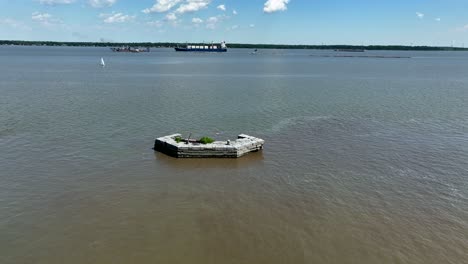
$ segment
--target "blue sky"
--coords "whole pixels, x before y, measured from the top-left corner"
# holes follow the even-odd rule
[[[397,0],[389,1],[365,0],[176,0],[0,0],[0,39],[73,41],[158,42],[177,42],[222,41],[241,43],[323,44],[401,44],[405,45],[468,46],[468,0]]]

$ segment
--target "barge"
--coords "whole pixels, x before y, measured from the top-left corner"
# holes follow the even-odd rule
[[[335,49],[336,52],[365,52],[365,50],[363,49]]]
[[[114,52],[126,52],[135,53],[146,52],[150,52],[150,48],[149,47],[143,48],[137,48],[126,46],[128,47],[111,47],[110,49]]]

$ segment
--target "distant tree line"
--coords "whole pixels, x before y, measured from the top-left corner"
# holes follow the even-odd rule
[[[468,51],[468,48],[452,47],[415,46],[393,45],[371,45],[367,46],[363,45],[294,45],[272,44],[252,44],[230,43],[227,47],[234,48],[261,49],[302,49],[337,50],[341,49],[348,50],[356,49],[371,50],[408,50],[431,51]],[[28,41],[6,40],[0,40],[0,45],[10,45],[33,46],[70,46],[93,47],[120,47],[124,46],[133,47],[148,47],[152,48],[157,47],[164,47],[169,48],[186,45],[186,43],[164,42],[155,43],[149,42],[132,42],[128,43],[120,42],[67,42],[45,41]],[[190,43],[194,45],[209,45],[206,43]]]
[[[32,46],[69,46],[92,47],[120,47],[124,46],[135,47],[174,47],[178,45],[178,43],[170,43],[168,42],[160,43],[140,42],[136,43],[102,42],[67,42],[45,41],[27,41],[5,40],[0,40],[0,45],[9,45]]]

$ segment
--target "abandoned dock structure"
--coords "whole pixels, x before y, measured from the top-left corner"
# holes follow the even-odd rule
[[[243,134],[239,135],[237,139],[232,141],[215,141],[211,143],[204,144],[197,140],[185,139],[181,139],[181,134],[174,134],[155,139],[154,150],[178,158],[237,158],[249,153],[258,151],[263,149],[264,141],[263,139],[258,138]]]

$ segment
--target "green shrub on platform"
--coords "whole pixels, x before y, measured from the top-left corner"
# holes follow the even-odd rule
[[[177,136],[173,139],[178,143],[180,143],[182,140],[183,139],[179,136]]]
[[[205,144],[209,144],[214,142],[214,139],[207,137],[202,137],[199,141],[200,143]]]

